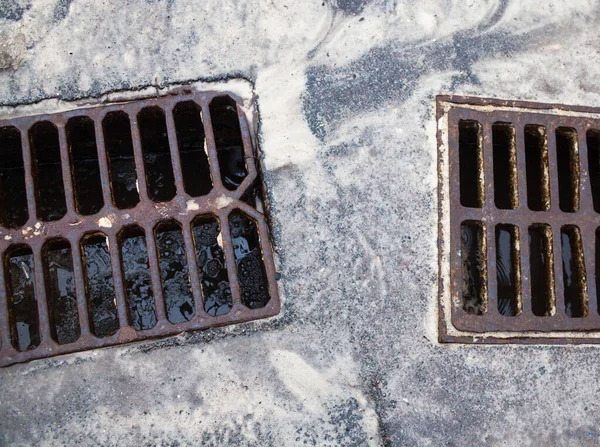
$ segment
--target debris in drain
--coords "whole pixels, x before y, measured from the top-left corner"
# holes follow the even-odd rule
[[[440,271],[444,272],[444,263],[450,262],[450,293],[448,299],[444,288],[440,288],[440,300],[449,299],[449,306],[441,306],[440,337],[441,341],[507,342],[507,332],[518,342],[533,338],[534,333],[552,333],[552,340],[589,341],[572,335],[573,331],[600,331],[599,296],[590,272],[598,272],[598,212],[600,200],[600,119],[589,116],[600,111],[590,110],[578,116],[581,108],[572,113],[562,113],[566,106],[532,104],[453,96],[438,98],[438,118],[446,115],[448,129],[440,134],[440,201],[449,207],[450,228],[441,232],[440,246],[450,252],[440,252]],[[445,320],[443,316],[449,310],[451,320]],[[481,340],[472,334],[486,334]],[[444,207],[439,212],[443,223]]]
[[[0,121],[0,148],[5,156],[0,163],[0,222],[3,234],[0,245],[4,258],[4,295],[0,292],[0,308],[5,295],[8,315],[1,315],[0,326],[0,366],[42,357],[277,315],[280,304],[260,182],[248,124],[236,97],[219,92],[185,93],[86,108],[74,113],[24,117]],[[26,185],[32,185],[32,204]],[[31,157],[22,156],[27,149]]]

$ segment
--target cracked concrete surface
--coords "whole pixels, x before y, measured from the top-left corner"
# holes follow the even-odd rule
[[[600,101],[599,5],[597,1],[454,0],[404,1],[397,0],[243,1],[130,0],[122,3],[91,0],[5,0],[0,5],[0,104],[7,106],[55,98],[71,100],[122,90],[192,81],[243,77],[253,83],[260,114],[260,146],[271,207],[273,242],[278,258],[284,311],[275,319],[148,342],[58,357],[5,368],[0,371],[0,445],[395,445],[593,445],[600,435],[597,346],[450,346],[437,344],[437,201],[435,95],[448,93],[594,106]]]

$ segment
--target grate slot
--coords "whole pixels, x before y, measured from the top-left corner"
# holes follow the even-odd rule
[[[77,298],[76,287],[70,243],[65,239],[54,239],[45,243],[42,250],[47,303],[52,337],[58,344],[68,344],[76,341],[81,335],[77,305]]]
[[[108,244],[108,237],[103,233],[95,233],[85,236],[81,243],[86,275],[86,288],[92,333],[98,337],[105,337],[114,333],[119,329],[119,319],[115,296],[115,290],[113,282],[113,271]]]
[[[119,111],[107,113],[102,122],[105,147],[108,158],[109,172],[112,195],[112,200],[115,206],[120,209],[125,209],[132,208],[138,204],[140,200],[137,184],[138,180],[133,145],[131,125],[129,117],[126,113]]]
[[[552,232],[549,225],[541,224],[536,224],[529,227],[530,265],[531,298],[532,302],[532,311],[535,316],[551,316],[555,314],[556,306],[556,302],[554,290],[554,275],[552,241]]]
[[[34,258],[31,248],[25,245],[18,245],[7,250],[4,261],[5,267],[11,337],[13,346],[20,351],[25,351],[36,348],[41,343],[38,308],[35,291]]]
[[[545,211],[550,209],[550,188],[549,177],[548,154],[548,143],[546,130],[544,126],[527,124],[524,129],[525,156],[526,160],[527,198],[528,208],[534,211]]]
[[[21,135],[18,129],[12,126],[0,128],[0,223],[7,228],[18,228],[24,225],[27,221],[29,217],[26,191],[24,163],[21,144]]]
[[[472,120],[461,120],[459,123],[459,151],[460,173],[460,200],[462,205],[466,207],[481,208],[484,202],[483,181],[483,160],[482,129],[481,124]]]
[[[165,114],[163,110],[159,107],[144,107],[138,114],[138,121],[144,164],[144,170],[148,189],[147,192],[150,199],[155,202],[167,202],[173,199],[176,194],[175,180],[172,165],[172,161]]]
[[[484,225],[480,222],[472,222],[468,221],[461,224],[461,247],[462,269],[462,299],[464,311],[470,314],[481,315],[487,311],[486,270],[486,246]]]
[[[600,131],[591,129],[586,134],[587,147],[590,182],[594,209],[597,213],[600,213]]]
[[[37,217],[44,222],[60,220],[67,212],[67,205],[65,197],[65,188],[63,182],[63,176],[58,129],[54,124],[48,121],[42,121],[33,125],[29,132],[32,156],[37,209]]]
[[[556,128],[556,144],[557,160],[559,195],[559,206],[562,212],[576,212],[579,208],[579,189],[580,176],[579,157],[577,143],[577,133],[575,129],[563,127]]]
[[[254,220],[239,210],[232,212],[229,218],[229,223],[240,289],[241,302],[247,307],[253,309],[264,307],[270,299],[267,280],[262,255],[257,224]]]
[[[195,306],[190,284],[185,243],[181,226],[177,221],[166,221],[159,224],[155,231],[156,245],[159,256],[161,280],[168,320],[172,323],[179,323],[190,320],[195,312]]]
[[[564,298],[565,312],[568,317],[579,318],[587,316],[588,312],[588,303],[585,267],[583,249],[580,231],[578,227],[571,225],[567,226],[563,226],[561,230],[561,247],[563,271]]]
[[[248,174],[244,152],[244,147],[236,103],[228,96],[221,96],[212,100],[209,106],[215,144],[217,152],[220,169],[220,177],[224,187],[232,191],[237,189]]]
[[[497,295],[498,310],[501,315],[510,317],[519,315],[522,309],[520,277],[520,255],[518,246],[519,234],[518,226],[501,224],[496,226],[495,230],[496,252]]]
[[[204,298],[204,311],[212,316],[225,315],[232,309],[233,302],[223,247],[219,222],[214,216],[198,216],[194,221],[192,226],[198,270]]]
[[[514,126],[509,123],[493,123],[492,128],[493,152],[494,178],[494,184],[495,204],[498,209],[516,209],[518,205],[517,174],[516,157],[516,143]]]
[[[205,137],[201,114],[201,107],[193,101],[179,102],[173,110],[173,114],[174,126],[176,130],[176,139],[178,147],[185,192],[193,197],[203,196],[207,194],[211,191],[213,186],[211,178],[208,156],[205,146]]]
[[[74,189],[75,206],[78,213],[82,215],[92,215],[98,213],[104,204],[100,174],[94,122],[87,116],[78,116],[68,120],[66,127],[66,132],[70,158],[72,181]]]
[[[157,322],[156,309],[152,287],[152,281],[149,268],[148,253],[145,232],[138,226],[129,226],[120,231],[119,240],[123,273],[123,279],[129,312],[129,323],[137,330],[147,330],[155,326]]]

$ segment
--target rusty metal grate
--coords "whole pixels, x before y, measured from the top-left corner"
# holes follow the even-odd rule
[[[277,315],[280,307],[272,252],[263,207],[251,132],[239,98],[235,94],[178,89],[165,96],[97,106],[48,115],[30,116],[0,121],[0,250],[4,259],[0,275],[0,366],[28,360]]]
[[[446,342],[507,343],[600,343],[600,307],[597,292],[600,261],[600,109],[449,96],[437,97],[438,116],[440,225],[439,230],[440,265],[440,340]]]

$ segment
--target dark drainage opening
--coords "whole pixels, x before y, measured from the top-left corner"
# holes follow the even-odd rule
[[[104,204],[103,199],[94,126],[94,122],[87,116],[71,118],[67,123],[66,131],[71,163],[74,193],[77,212],[83,215],[92,215],[98,213]]]
[[[159,223],[155,230],[157,250],[159,256],[161,279],[168,320],[172,323],[178,323],[190,320],[195,312],[193,296],[190,283],[184,236],[183,235],[181,226],[176,220]]]
[[[33,163],[36,199],[38,218],[43,221],[53,221],[58,220],[65,216],[67,210],[63,180],[59,140],[58,130],[54,124],[48,121],[43,121],[33,125],[29,132]]]
[[[587,139],[588,161],[589,170],[591,187],[594,209],[597,213],[600,213],[600,132],[596,130],[589,130],[587,133]]]
[[[12,344],[18,351],[26,351],[36,348],[40,343],[40,334],[37,302],[35,293],[34,260],[32,251],[27,245],[19,245],[10,248],[5,254],[4,258],[11,337]]]
[[[219,238],[221,231],[219,223],[214,216],[199,216],[194,221],[192,228],[195,246],[198,269],[204,300],[204,310],[210,315],[215,316],[227,314],[231,310],[233,303],[224,251]]]
[[[210,112],[221,177],[222,182],[225,187],[230,190],[236,190],[248,174],[244,155],[243,144],[236,103],[229,97],[223,96],[213,99],[210,105]]]
[[[88,300],[90,312],[90,320],[92,333],[98,337],[105,337],[114,333],[119,329],[119,319],[115,301],[115,294],[113,280],[113,273],[107,238],[103,233],[94,233],[85,237],[82,242],[82,252],[84,261],[86,277],[86,293]]]
[[[145,172],[148,189],[148,195],[151,200],[155,202],[166,202],[172,200],[176,193],[176,190],[165,117],[164,111],[158,107],[145,107],[137,116],[143,151]]]
[[[109,112],[103,120],[103,126],[104,140],[108,158],[109,172],[113,204],[120,209],[124,209],[133,208],[140,200],[137,184],[137,177],[130,123],[128,115],[123,112]]]
[[[123,275],[125,286],[126,298],[128,303],[130,324],[137,330],[151,329],[157,322],[157,318],[150,271],[145,232],[139,226],[128,226],[121,231],[119,238]]]
[[[579,169],[579,158],[577,144],[577,134],[575,129],[567,128],[558,128],[556,131],[556,143],[559,191],[559,204],[561,211],[568,212],[576,212],[579,208],[579,184],[580,180]]]
[[[497,123],[492,126],[493,152],[494,174],[494,182],[495,204],[500,209],[516,209],[518,205],[517,178],[515,133],[514,128],[510,123]]]
[[[27,221],[29,217],[27,203],[24,164],[22,153],[21,136],[20,131],[13,126],[0,128],[0,223],[7,228],[17,228],[23,226]]]
[[[519,238],[518,228],[513,225],[501,225],[496,226],[495,230],[496,244],[496,258],[497,290],[498,310],[502,316],[515,316],[519,314],[521,310],[520,283],[520,273],[519,252],[517,242]]]
[[[564,226],[561,230],[561,241],[563,272],[563,279],[565,306],[565,311],[568,317],[585,317],[588,313],[587,285],[586,281],[584,256],[580,232],[578,227],[570,225]]]
[[[531,298],[532,304],[532,313],[536,316],[550,316],[554,315],[556,305],[554,289],[553,243],[551,230],[548,225],[540,224],[529,226],[530,264]]]
[[[5,336],[0,347],[0,366],[36,358],[275,316],[280,308],[264,204],[257,192],[263,190],[248,125],[236,98],[221,94],[190,92],[87,108],[72,112],[0,121],[0,171],[0,250],[4,264],[4,281],[0,281],[0,300],[5,295],[7,315],[0,315],[0,335]],[[40,221],[23,228],[31,218],[32,208]],[[12,221],[5,219],[10,208],[18,209]]]
[[[192,101],[178,103],[173,110],[173,115],[175,126],[185,190],[189,195],[194,197],[206,195],[212,190],[212,183],[207,153],[204,146],[205,138],[200,107]]]
[[[534,211],[545,211],[550,209],[550,195],[547,140],[546,131],[543,126],[533,125],[526,125],[524,129],[524,135],[526,166],[527,190],[527,199],[528,207]]]
[[[478,122],[470,120],[461,120],[459,123],[459,142],[460,182],[460,200],[462,205],[466,207],[481,208],[484,202],[483,179],[483,159],[482,136],[481,126]]]
[[[67,344],[76,341],[80,336],[81,332],[79,322],[79,315],[77,305],[77,298],[71,244],[65,239],[54,239],[45,243],[43,251],[45,284],[46,284],[46,298],[49,312],[52,337],[58,344]]]
[[[462,268],[462,289],[463,307],[464,311],[470,314],[481,315],[487,311],[487,297],[486,244],[484,228],[482,223],[468,221],[461,224],[461,246]]]

